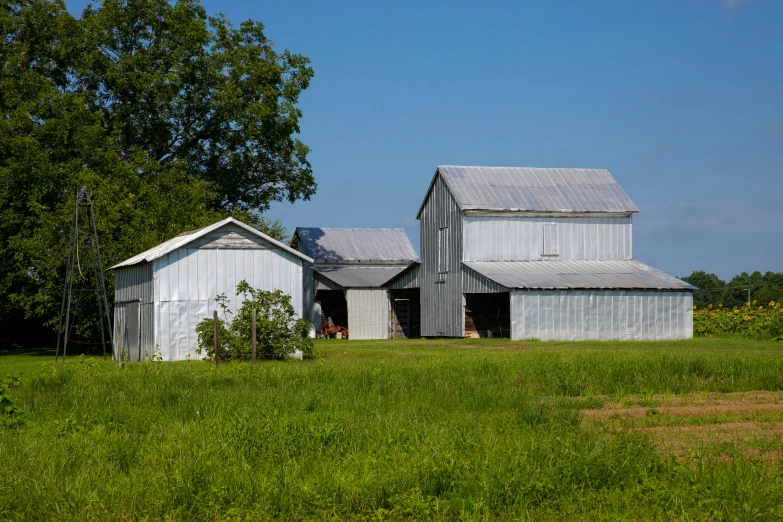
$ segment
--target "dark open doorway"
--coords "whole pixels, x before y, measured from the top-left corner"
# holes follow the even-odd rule
[[[491,337],[510,337],[511,333],[510,306],[510,293],[487,293],[485,294],[465,294],[465,335],[469,337],[489,337],[491,332]]]
[[[421,337],[421,317],[420,294],[419,289],[410,289],[406,290],[393,290],[389,291],[391,303],[391,338],[417,338]]]
[[[332,290],[320,289],[316,291],[315,300],[321,302],[321,313],[322,329],[332,326],[341,326],[348,329],[347,301],[345,297],[344,290]]]

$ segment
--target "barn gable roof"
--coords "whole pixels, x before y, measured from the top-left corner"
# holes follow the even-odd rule
[[[295,233],[298,239],[298,249],[318,262],[357,262],[368,261],[373,262],[404,263],[406,267],[411,262],[419,259],[404,229],[400,228],[337,228],[297,227]]]
[[[178,235],[171,239],[111,267],[111,269],[115,269],[134,265],[145,262],[150,262],[178,249],[185,246],[209,233],[219,229],[230,224],[236,225],[279,248],[296,256],[307,262],[313,262],[313,259],[304,254],[244,223],[231,217],[229,217],[212,225],[196,230],[183,233]]]
[[[510,289],[647,289],[693,291],[695,287],[663,272],[635,260],[566,260],[562,261],[466,261],[462,263],[484,277]]]
[[[438,166],[417,217],[419,217],[437,176],[442,177],[463,211],[527,212],[588,213],[626,213],[639,212],[637,207],[606,169],[544,168],[467,166]]]

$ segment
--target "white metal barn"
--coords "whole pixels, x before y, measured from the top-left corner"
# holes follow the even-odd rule
[[[143,360],[158,351],[164,361],[198,359],[196,325],[205,318],[211,317],[216,308],[215,297],[223,293],[231,300],[230,308],[235,311],[241,306],[243,296],[236,296],[236,285],[244,279],[254,288],[268,290],[278,289],[292,296],[292,304],[301,317],[312,320],[313,302],[312,259],[290,247],[233,218],[228,218],[210,226],[181,234],[172,239],[112,267],[115,272],[115,354],[127,352],[131,361]]]
[[[336,326],[345,326],[349,331],[349,339],[383,339],[393,337],[418,336],[418,288],[411,284],[390,289],[384,286],[392,280],[415,268],[418,257],[404,229],[332,228],[298,227],[295,232],[294,240],[297,250],[314,259],[313,267],[317,302],[324,320]]]
[[[537,338],[544,340],[681,339],[692,337],[692,286],[632,258],[632,215],[639,210],[607,170],[438,166],[417,217],[421,222],[422,260],[420,272],[422,336],[470,336],[503,335],[514,339]]]

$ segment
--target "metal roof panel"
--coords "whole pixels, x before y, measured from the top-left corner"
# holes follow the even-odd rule
[[[363,288],[380,287],[407,269],[410,265],[366,266],[359,265],[317,264],[312,266],[316,272],[345,288]]]
[[[644,289],[695,290],[694,286],[635,260],[581,260],[577,261],[467,261],[462,263],[487,278],[509,288],[528,289]]]
[[[296,233],[299,242],[297,247],[300,251],[317,260],[328,261],[416,261],[418,257],[404,229],[400,228],[336,228],[296,227]]]
[[[461,166],[438,166],[438,171],[443,177],[463,210],[524,211],[541,212],[639,212],[636,206],[608,171],[604,169],[573,169]]]

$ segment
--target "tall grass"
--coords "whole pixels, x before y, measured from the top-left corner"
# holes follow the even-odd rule
[[[774,517],[783,514],[783,470],[779,464],[742,459],[705,461],[697,467],[656,454],[649,436],[636,432],[611,433],[580,428],[579,409],[596,407],[609,396],[642,393],[783,389],[783,347],[773,343],[699,342],[652,345],[614,344],[524,344],[504,342],[319,342],[320,359],[310,362],[265,362],[261,364],[147,363],[125,365],[122,370],[93,358],[72,358],[66,366],[31,362],[29,357],[0,356],[0,372],[22,370],[21,382],[6,390],[16,407],[25,412],[25,427],[0,428],[0,519],[51,520],[172,519],[176,520],[341,519],[507,519],[726,518]]]

